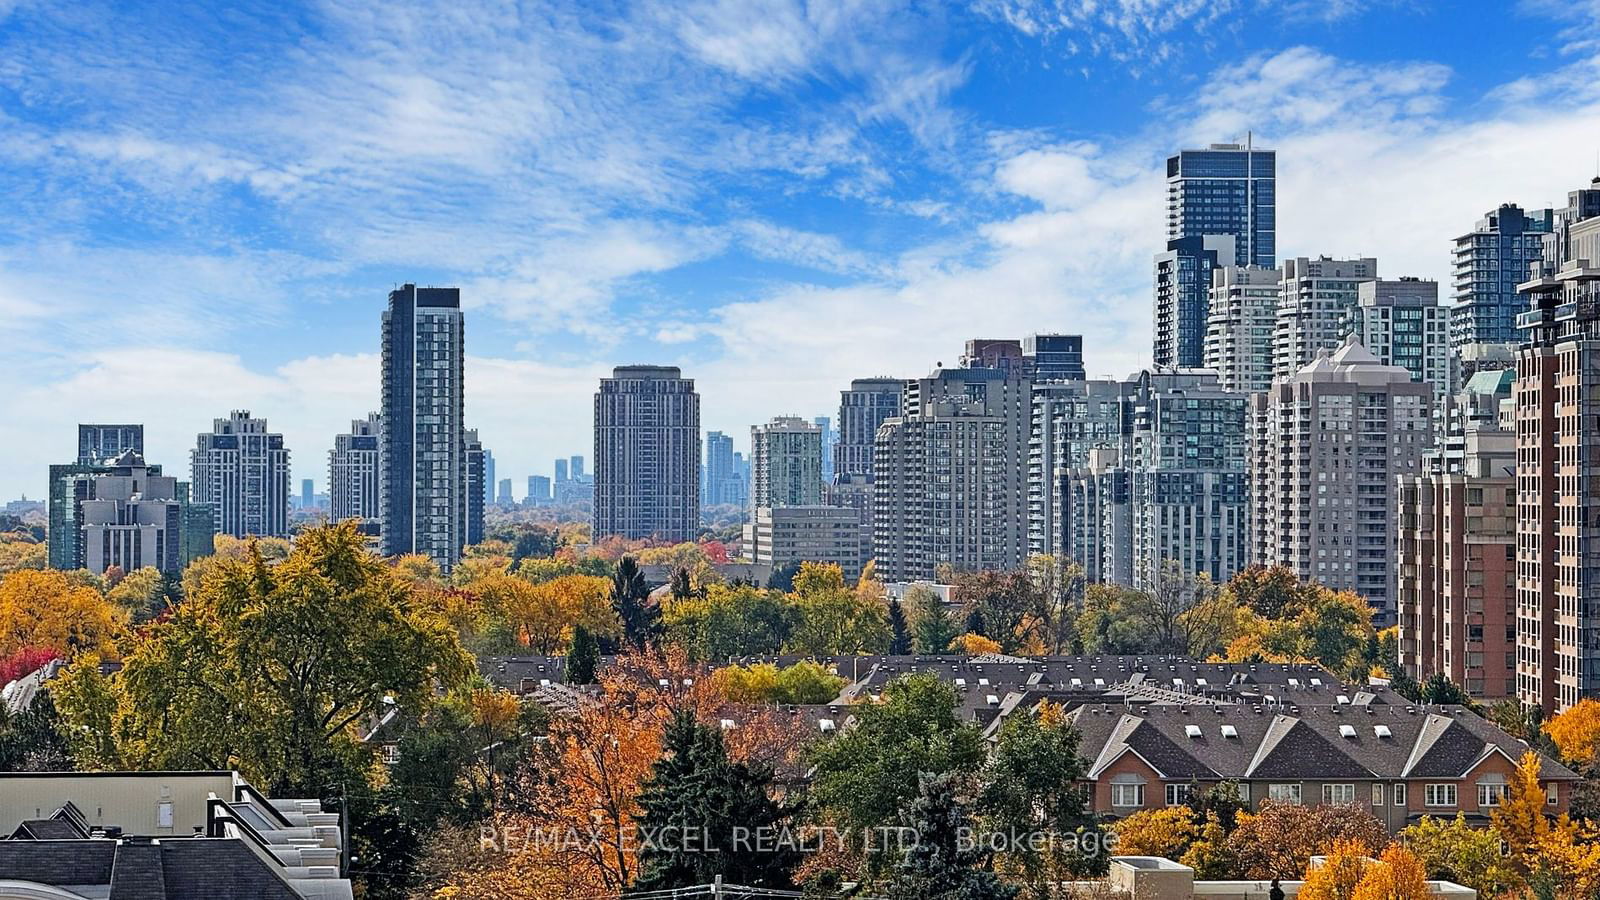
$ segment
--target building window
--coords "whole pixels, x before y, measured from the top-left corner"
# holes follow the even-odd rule
[[[387,743],[382,746],[382,757],[385,764],[391,766],[397,764],[400,759],[400,749],[397,743]]]
[[[1492,807],[1500,805],[1503,801],[1506,793],[1506,785],[1502,776],[1491,776],[1477,782],[1478,806],[1483,807]]]
[[[1111,788],[1111,798],[1112,806],[1125,808],[1140,807],[1144,806],[1144,783],[1112,783]]]
[[[1376,782],[1372,786],[1372,806],[1379,807],[1384,805],[1384,790],[1382,785]]]
[[[1403,807],[1407,804],[1407,795],[1406,784],[1402,783],[1397,783],[1393,785],[1393,805]]]
[[[1302,800],[1301,784],[1295,783],[1291,784],[1269,784],[1269,800],[1301,804]]]
[[[1353,803],[1355,799],[1355,784],[1323,784],[1322,789],[1322,804],[1327,805],[1344,805]]]
[[[1425,785],[1425,805],[1431,807],[1453,807],[1457,805],[1457,785],[1447,783],[1437,783]]]
[[[1171,806],[1182,805],[1188,801],[1191,793],[1192,784],[1169,784],[1165,786],[1166,805]]]

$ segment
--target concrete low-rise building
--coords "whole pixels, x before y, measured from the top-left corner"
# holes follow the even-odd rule
[[[753,522],[744,528],[744,554],[758,564],[771,565],[775,570],[791,563],[812,562],[838,565],[848,581],[859,578],[864,562],[861,511],[847,507],[809,506],[763,507],[755,509]]]
[[[269,799],[234,771],[155,771],[151,772],[68,772],[0,773],[0,849],[0,896],[96,900],[125,897],[147,900],[205,900],[216,897],[248,897],[263,900],[346,900],[354,895],[351,881],[341,876],[347,845],[341,813],[325,811],[315,799]]]

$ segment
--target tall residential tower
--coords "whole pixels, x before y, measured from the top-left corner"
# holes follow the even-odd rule
[[[603,378],[594,399],[594,539],[615,535],[630,539],[648,538],[674,542],[694,540],[698,532],[700,489],[700,400],[692,379],[683,378],[678,367],[637,365],[616,367],[611,378]]]
[[[416,553],[428,556],[446,573],[455,564],[464,545],[468,511],[464,403],[464,327],[459,288],[422,288],[408,283],[391,293],[382,320],[382,406],[383,424],[382,535],[385,555]]]

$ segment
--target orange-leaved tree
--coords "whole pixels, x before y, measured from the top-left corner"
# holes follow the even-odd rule
[[[1395,843],[1386,848],[1376,862],[1370,865],[1351,895],[1349,900],[1426,900],[1430,895],[1423,865],[1416,855],[1402,845]]]
[[[1373,864],[1368,855],[1368,847],[1361,842],[1348,839],[1340,839],[1333,842],[1324,855],[1321,865],[1308,872],[1297,896],[1301,900],[1351,900]]]

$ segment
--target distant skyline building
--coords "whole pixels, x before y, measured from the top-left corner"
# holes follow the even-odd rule
[[[169,575],[181,574],[185,560],[182,550],[183,511],[177,478],[153,473],[139,452],[129,449],[113,461],[109,472],[87,476],[88,490],[81,507],[80,540],[84,555],[84,567],[97,575],[116,565],[127,574],[148,566]]]
[[[1166,160],[1166,240],[1206,235],[1229,235],[1235,239],[1233,259],[1223,259],[1222,264],[1253,265],[1271,268],[1276,265],[1275,151],[1255,149],[1249,141],[1245,144],[1215,143],[1204,149],[1182,150]]]
[[[494,454],[489,450],[484,448],[483,497],[483,504],[486,509],[495,505],[495,490],[497,486],[496,468]]]
[[[580,455],[572,455],[569,459],[570,466],[569,470],[571,480],[576,481],[583,481],[585,469],[584,462],[584,456]]]
[[[824,416],[817,416],[811,421],[821,430],[821,468],[822,480],[824,484],[832,482],[834,474],[834,446],[836,438],[832,425],[832,417]]]
[[[363,419],[352,420],[349,432],[335,436],[334,446],[329,455],[329,484],[330,521],[336,523],[351,519],[359,520],[362,533],[377,535],[381,533],[381,414],[373,412]]]
[[[78,451],[77,462],[81,465],[93,465],[120,457],[125,451],[132,450],[142,455],[144,451],[144,429],[142,424],[78,424]]]
[[[1087,377],[1083,359],[1083,339],[1081,335],[1052,333],[1025,336],[1020,343],[1025,374],[1036,383],[1081,380]]]
[[[1409,370],[1384,363],[1353,339],[1336,351],[1319,350],[1315,360],[1265,393],[1252,395],[1251,468],[1251,563],[1287,566],[1303,579],[1313,579],[1333,589],[1356,591],[1372,604],[1381,625],[1394,624],[1397,612],[1398,543],[1397,496],[1399,482],[1421,474],[1424,455],[1433,447],[1432,387],[1412,380]]]
[[[739,474],[736,466],[732,437],[720,431],[708,431],[705,438],[705,461],[702,485],[702,503],[707,506],[747,506],[749,490],[747,479]]]
[[[1196,368],[1203,365],[1213,271],[1234,257],[1235,236],[1206,234],[1188,236],[1169,240],[1165,251],[1156,255],[1154,262],[1154,312],[1153,360],[1156,367]]]
[[[700,425],[700,401],[692,379],[684,378],[679,367],[635,365],[615,367],[612,377],[602,379],[594,400],[594,540],[614,535],[630,539],[648,538],[676,542],[693,540],[699,531]]]
[[[1335,351],[1342,345],[1358,303],[1360,283],[1378,279],[1378,267],[1376,258],[1336,259],[1324,256],[1316,258],[1300,257],[1283,261],[1274,340],[1273,378],[1285,378],[1295,374],[1315,360],[1321,350]]]
[[[418,553],[429,557],[447,574],[455,564],[465,541],[468,512],[464,414],[464,325],[459,288],[421,287],[408,283],[390,293],[382,319],[383,511],[383,545],[386,556]]]
[[[873,550],[880,577],[889,580],[931,579],[938,564],[947,563],[959,570],[1011,570],[1021,566],[1027,551],[1025,460],[1028,437],[1030,383],[1016,364],[1002,367],[937,368],[927,377],[906,381],[902,415],[886,419],[878,429],[873,462]]]
[[[900,413],[904,381],[895,378],[879,377],[852,380],[849,389],[841,391],[837,438],[834,451],[835,478],[853,476],[872,476],[876,432],[883,421]]]
[[[525,498],[527,502],[534,505],[552,502],[554,498],[552,487],[552,481],[550,476],[532,475],[527,477],[527,493]]]
[[[1165,565],[1172,562],[1183,575],[1206,574],[1219,584],[1246,566],[1248,524],[1247,395],[1223,390],[1216,373],[1206,370],[1148,369],[1135,374],[1120,385],[1101,387],[1093,404],[1110,406],[1079,422],[1072,412],[1061,419],[1082,431],[1067,431],[1073,450],[1061,453],[1064,462],[1077,463],[1061,475],[1058,530],[1069,558],[1088,561],[1085,567],[1100,579],[1151,591],[1156,586]],[[1115,424],[1120,430],[1113,444],[1099,439]]]
[[[510,478],[501,478],[497,482],[496,505],[503,507],[509,507],[514,505],[513,488],[513,480]]]
[[[1033,383],[1031,399],[1031,419],[1026,472],[1029,553],[1072,558],[1074,544],[1069,529],[1072,524],[1064,509],[1067,473],[1087,467],[1094,448],[1121,446],[1124,433],[1125,398],[1129,389],[1126,382],[1108,379],[1091,379]]]
[[[1516,325],[1517,316],[1526,309],[1526,302],[1518,293],[1517,286],[1528,279],[1530,265],[1541,260],[1545,237],[1555,225],[1553,209],[1526,211],[1516,204],[1503,204],[1480,218],[1471,232],[1456,238],[1453,255],[1452,305],[1449,311],[1451,344],[1458,354],[1465,345],[1517,343],[1521,338]]]
[[[821,467],[823,434],[821,428],[796,416],[779,416],[764,425],[751,426],[751,477],[750,504],[752,509],[791,506],[816,506],[822,503]]]
[[[313,479],[306,478],[301,480],[301,489],[300,504],[303,509],[312,509],[316,507],[316,495]]]
[[[1403,276],[1400,280],[1373,280],[1359,283],[1357,304],[1345,329],[1382,362],[1406,368],[1414,380],[1433,385],[1435,398],[1442,402],[1452,394],[1454,377],[1449,334],[1449,309],[1438,302],[1438,282]]]
[[[486,499],[488,495],[488,478],[489,452],[483,447],[478,431],[474,429],[467,429],[463,435],[466,470],[466,519],[464,533],[465,546],[481,543],[485,536]]]
[[[195,449],[191,452],[192,502],[211,508],[216,533],[237,537],[258,536],[287,537],[290,499],[290,456],[281,434],[268,431],[267,419],[252,417],[248,410],[234,410],[226,417],[215,419],[212,431],[198,434]]]
[[[1204,368],[1216,371],[1223,390],[1251,393],[1269,389],[1274,375],[1273,348],[1282,272],[1274,268],[1228,265],[1213,270],[1202,364]]]

